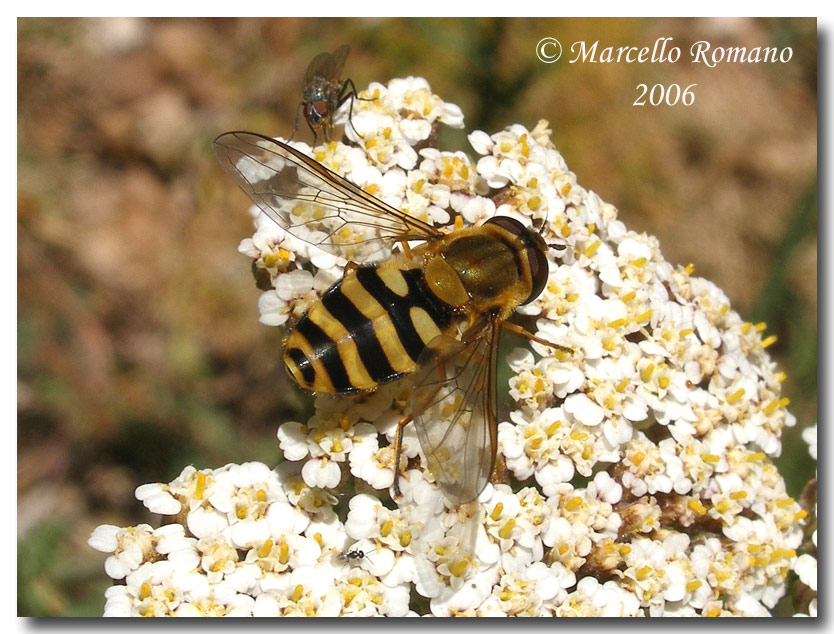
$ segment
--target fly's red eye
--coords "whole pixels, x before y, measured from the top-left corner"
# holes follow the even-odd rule
[[[305,105],[305,117],[311,122],[315,124],[321,123],[323,121],[327,118],[329,109],[327,103],[322,101],[318,101]]]

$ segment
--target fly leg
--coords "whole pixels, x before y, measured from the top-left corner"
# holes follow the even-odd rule
[[[573,353],[573,349],[546,340],[536,336],[520,326],[505,321],[500,324],[502,328],[523,336],[537,343],[571,354]]]
[[[395,496],[398,497],[402,494],[399,487],[400,465],[400,459],[402,452],[403,431],[405,426],[413,421],[415,412],[421,412],[426,408],[441,388],[443,378],[446,376],[445,363],[439,358],[436,365],[440,381],[430,395],[425,399],[423,403],[413,405],[411,413],[403,417],[398,421],[395,439],[395,462],[393,488]]]
[[[304,102],[298,104],[293,132],[288,140],[288,141],[292,141],[293,137],[297,133],[299,124],[299,120],[300,114],[304,106]]]
[[[361,101],[374,101],[374,98],[365,98],[359,97],[356,91],[355,86],[351,79],[347,78],[343,83],[337,103],[337,109],[343,105],[349,98],[350,102],[348,122],[356,134],[361,137],[352,122],[352,117],[354,100],[358,99]]]
[[[399,487],[400,465],[400,458],[402,451],[402,446],[403,430],[406,425],[413,421],[413,414],[409,414],[398,421],[395,440],[395,462],[393,486],[394,493],[396,497],[401,497],[401,492]]]

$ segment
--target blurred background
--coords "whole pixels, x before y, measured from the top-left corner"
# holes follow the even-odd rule
[[[343,73],[361,89],[371,82],[412,75],[423,76],[443,99],[463,107],[467,131],[445,130],[440,148],[470,151],[465,134],[479,128],[491,133],[517,122],[532,128],[541,117],[550,121],[554,141],[581,184],[617,207],[627,227],[657,235],[666,258],[674,264],[689,264],[724,290],[745,320],[765,323],[779,341],[769,349],[789,377],[784,387],[799,424],[785,434],[780,468],[796,498],[815,469],[799,433],[817,417],[817,28],[815,19],[272,19],[18,19],[18,86],[18,387],[18,614],[40,616],[101,615],[108,580],[103,571],[104,556],[85,544],[97,524],[159,524],[132,495],[136,485],[170,481],[189,463],[201,468],[251,460],[278,462],[277,424],[307,418],[313,399],[290,386],[280,362],[282,332],[259,324],[250,260],[236,252],[239,241],[252,233],[247,200],[213,160],[210,141],[223,130],[244,129],[288,137],[292,132],[306,66],[316,54],[349,42],[352,49]],[[534,47],[543,36],[610,46],[651,46],[658,37],[671,37],[686,55],[692,42],[706,40],[717,46],[790,46],[794,56],[788,64],[634,64],[567,64],[568,54],[551,66],[537,60]],[[633,107],[639,83],[696,85],[693,106]],[[312,141],[302,122],[296,139]]]

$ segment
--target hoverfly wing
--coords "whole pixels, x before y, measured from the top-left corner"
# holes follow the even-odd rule
[[[328,80],[338,80],[340,76],[350,50],[349,45],[345,44],[336,49],[333,53],[324,52],[320,53],[314,57],[309,64],[305,73],[305,83],[309,83],[315,76],[320,76]]]
[[[442,235],[439,230],[390,206],[288,145],[255,133],[235,131],[223,134],[216,138],[213,145],[215,155],[223,168],[258,207],[270,218],[295,237],[314,246],[358,264],[377,262],[389,256],[395,243],[412,240],[428,240]]]
[[[496,405],[496,364],[499,324],[492,321],[485,321],[465,343],[442,334],[431,341],[419,360],[421,365],[412,402],[415,428],[429,468],[445,497],[452,503],[463,504],[474,500],[483,490],[490,478],[494,465],[497,443]]]

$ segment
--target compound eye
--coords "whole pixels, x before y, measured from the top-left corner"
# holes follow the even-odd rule
[[[312,123],[319,123],[327,118],[328,108],[328,104],[322,101],[317,101],[307,105],[307,110],[305,114],[306,118]]]
[[[495,216],[487,220],[486,224],[494,224],[502,228],[516,236],[520,236],[528,231],[520,222],[513,218],[508,216]]]
[[[546,246],[539,234],[526,227],[514,218],[507,216],[495,216],[488,220],[486,224],[494,224],[518,237],[524,246],[524,251],[527,255],[531,276],[531,293],[523,303],[525,304],[530,302],[540,295],[546,285],[549,273],[549,268],[546,253]]]
[[[545,287],[549,276],[549,267],[547,258],[545,252],[538,248],[537,245],[530,245],[526,250],[527,255],[530,268],[532,285],[531,286],[531,293],[523,303],[526,304],[534,300],[541,294]]]

